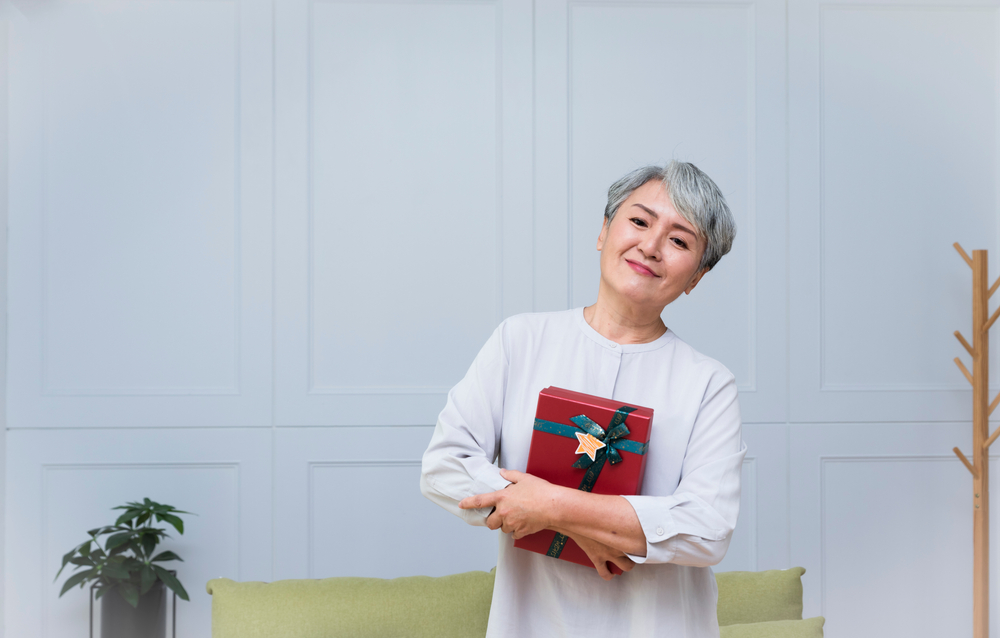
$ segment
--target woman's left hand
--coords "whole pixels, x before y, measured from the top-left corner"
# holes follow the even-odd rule
[[[554,510],[560,489],[566,489],[529,474],[512,470],[501,469],[500,473],[503,478],[511,482],[505,489],[465,498],[458,504],[461,509],[472,509],[494,507],[493,511],[486,520],[487,527],[512,534],[515,540],[550,527],[552,523],[549,516]]]

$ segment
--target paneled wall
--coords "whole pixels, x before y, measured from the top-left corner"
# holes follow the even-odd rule
[[[597,239],[608,184],[635,166],[675,158],[694,162],[714,178],[726,195],[740,227],[736,245],[694,292],[668,307],[663,318],[684,340],[726,364],[737,376],[747,445],[740,522],[720,571],[805,566],[805,614],[826,616],[828,637],[961,635],[971,632],[971,500],[969,475],[949,449],[971,444],[970,391],[950,359],[963,352],[950,333],[970,326],[970,273],[950,245],[997,250],[1000,24],[997,1],[927,2],[438,0],[1,0],[0,5],[0,149],[1,211],[8,219],[6,287],[5,636],[86,637],[87,596],[77,589],[58,599],[58,559],[125,501],[147,496],[198,514],[168,546],[186,559],[177,569],[193,598],[178,607],[178,636],[210,636],[209,577],[249,580],[451,573],[495,565],[496,533],[467,526],[419,496],[419,461],[445,397],[497,323],[511,314],[587,306],[598,289]]]

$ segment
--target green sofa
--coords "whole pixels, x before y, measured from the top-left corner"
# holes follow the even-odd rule
[[[468,572],[437,578],[422,576],[388,579],[340,577],[317,580],[287,580],[271,583],[234,581],[223,578],[208,581],[207,590],[212,596],[212,638],[465,638],[485,636],[493,585],[493,572]],[[716,574],[719,593],[718,614],[722,638],[822,638],[823,617],[802,620],[802,568],[756,572],[725,572]]]

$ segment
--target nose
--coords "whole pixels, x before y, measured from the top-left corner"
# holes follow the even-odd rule
[[[659,261],[661,256],[661,243],[664,238],[660,237],[658,233],[646,233],[642,240],[637,247],[640,253],[645,257],[653,261]]]

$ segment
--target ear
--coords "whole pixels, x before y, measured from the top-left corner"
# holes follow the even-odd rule
[[[695,275],[689,283],[687,287],[684,292],[689,295],[694,289],[700,281],[704,274],[708,272],[710,269],[709,267],[705,267]]]
[[[598,238],[596,247],[598,251],[602,251],[604,241],[605,241],[609,225],[610,222],[604,221]]]

